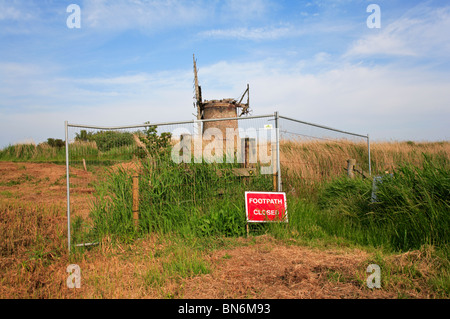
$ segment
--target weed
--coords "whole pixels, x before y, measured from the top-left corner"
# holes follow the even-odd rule
[[[164,277],[164,273],[161,272],[159,268],[153,266],[148,269],[145,273],[143,277],[144,282],[146,286],[155,287],[159,287],[163,286],[166,281],[166,278]]]

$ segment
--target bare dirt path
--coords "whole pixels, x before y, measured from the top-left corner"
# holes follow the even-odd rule
[[[268,236],[258,236],[255,244],[228,250],[215,252],[211,258],[215,268],[210,274],[194,278],[184,283],[185,298],[218,298],[222,299],[235,298],[289,299],[356,298],[396,298],[393,293],[378,289],[372,290],[366,287],[366,279],[368,275],[365,271],[367,264],[368,253],[358,250],[325,250],[293,245],[286,245]]]
[[[0,199],[14,199],[39,205],[47,205],[66,206],[67,200],[66,189],[66,166],[48,163],[0,162]],[[89,204],[86,197],[93,193],[94,189],[92,184],[96,177],[91,173],[80,169],[70,168],[71,184],[71,205],[83,216],[88,214],[89,208]]]

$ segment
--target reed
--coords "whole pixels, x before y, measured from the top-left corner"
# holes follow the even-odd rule
[[[239,236],[245,234],[245,217],[242,213],[245,209],[243,198],[246,189],[273,190],[272,176],[261,175],[250,178],[244,183],[242,177],[235,176],[231,171],[235,164],[224,163],[220,164],[203,162],[199,163],[187,163],[180,165],[173,162],[168,158],[171,154],[166,154],[164,158],[158,158],[150,160],[144,160],[134,167],[139,169],[139,196],[140,210],[139,228],[135,228],[130,212],[132,211],[132,178],[133,170],[122,167],[116,167],[108,171],[105,179],[98,183],[91,216],[94,224],[93,230],[98,236],[113,235],[133,238],[143,233],[152,232],[167,233],[176,232],[182,235],[196,234],[201,237],[212,235]]]
[[[422,163],[420,167],[410,164],[399,165],[392,175],[385,175],[375,190],[376,200],[371,199],[374,190],[372,180],[340,178],[334,181],[323,188],[319,201],[320,213],[319,223],[330,233],[349,238],[366,245],[383,246],[405,251],[412,249],[417,249],[423,245],[446,246],[449,242],[448,230],[450,226],[450,218],[448,214],[450,206],[450,164],[449,160],[443,162],[438,158],[433,158],[423,155]]]

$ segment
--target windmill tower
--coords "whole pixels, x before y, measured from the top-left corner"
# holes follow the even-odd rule
[[[247,83],[247,88],[240,98],[239,100],[233,99],[211,100],[207,101],[202,99],[202,92],[201,87],[198,82],[198,72],[196,64],[195,54],[193,57],[194,71],[194,84],[195,88],[194,107],[197,108],[197,120],[228,118],[236,118],[244,115],[250,113],[249,104],[249,86]],[[226,129],[229,128],[238,129],[238,120],[230,120],[218,121],[204,122],[202,131],[199,124],[198,131],[204,133],[207,129],[212,127],[220,129],[224,138],[226,137]],[[242,103],[243,99],[247,94],[247,103]]]

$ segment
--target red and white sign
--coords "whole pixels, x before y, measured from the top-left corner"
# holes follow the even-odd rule
[[[286,197],[285,193],[279,192],[245,192],[246,214],[247,218],[247,222],[274,222],[279,221],[287,222],[287,208]]]

